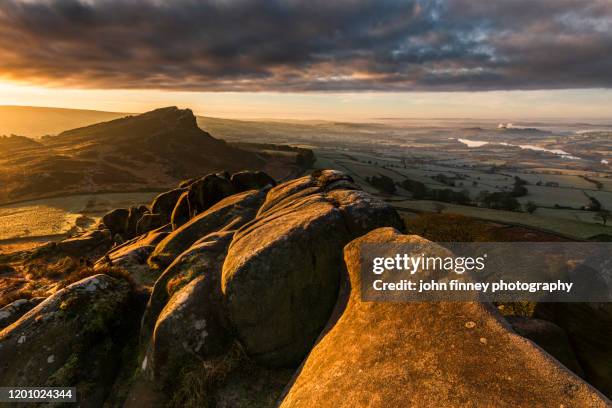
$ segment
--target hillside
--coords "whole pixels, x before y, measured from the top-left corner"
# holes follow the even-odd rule
[[[231,171],[262,168],[265,162],[257,154],[233,147],[203,131],[197,126],[196,119],[191,111],[170,107],[63,132],[56,136],[41,137],[39,143],[21,138],[5,138],[0,141],[2,156],[0,160],[0,203],[71,193],[110,191],[139,191],[163,188],[201,173],[227,169]]]
[[[14,106],[0,106],[0,135],[9,135],[14,134],[36,138],[44,135],[57,134],[67,129],[72,129],[119,118],[126,116],[126,113],[108,112],[89,110],[55,108],[43,107]]]

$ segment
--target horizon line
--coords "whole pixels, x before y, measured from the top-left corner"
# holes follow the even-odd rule
[[[364,118],[364,120],[348,119],[328,119],[284,117],[282,116],[275,117],[257,116],[212,116],[195,112],[193,109],[188,106],[180,109],[191,109],[195,116],[201,118],[220,119],[242,121],[285,121],[308,122],[335,122],[358,123],[364,123],[368,121],[390,121],[413,120],[430,120],[449,121],[453,120],[492,121],[499,121],[502,123],[512,121],[521,121],[528,122],[549,120],[576,123],[586,120],[607,121],[612,121],[612,116],[608,117],[596,116],[570,118],[559,116],[544,116],[527,118],[513,117],[499,117],[493,118],[489,117],[459,116],[441,116],[437,117],[433,116],[376,116]],[[128,112],[83,108],[76,108],[56,106],[36,105],[0,104],[0,108],[25,108],[76,111],[93,112],[108,114],[129,115],[138,115],[155,110],[177,105],[172,105],[162,106],[140,112]],[[612,126],[612,124],[605,124],[597,123],[598,126]]]

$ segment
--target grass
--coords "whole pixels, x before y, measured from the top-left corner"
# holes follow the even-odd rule
[[[205,408],[214,406],[214,402],[213,397],[215,388],[221,384],[234,370],[247,363],[247,359],[245,351],[239,343],[235,342],[226,354],[206,361],[200,361],[186,366],[181,370],[177,384],[169,405],[170,408]]]
[[[46,262],[43,260],[35,260],[29,261],[25,273],[27,279],[14,280],[14,288],[2,288],[4,293],[0,298],[0,307],[4,307],[16,300],[23,299],[30,299],[36,297],[47,297],[56,291],[88,277],[100,274],[105,274],[118,279],[128,282],[132,290],[137,290],[139,286],[130,273],[123,268],[115,267],[104,267],[94,270],[92,266],[82,262],[80,259],[69,257],[64,257],[52,262]]]
[[[151,202],[158,192],[127,192],[125,193],[90,194],[67,195],[63,197],[59,197],[28,201],[7,205],[0,206],[0,240],[33,239],[40,237],[60,237],[67,234],[76,227],[77,222],[82,220],[83,214],[87,215],[92,223],[109,210],[116,208],[127,208],[128,206]]]

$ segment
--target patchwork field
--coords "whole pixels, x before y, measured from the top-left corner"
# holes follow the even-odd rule
[[[351,139],[349,134],[339,138],[336,127],[332,138],[336,138],[335,146],[313,142],[316,157],[315,168],[332,168],[348,172],[364,188],[407,210],[436,211],[441,204],[446,210],[478,218],[532,227],[582,239],[611,233],[610,227],[605,226],[595,210],[588,210],[595,204],[604,210],[612,210],[612,173],[601,152],[609,153],[604,149],[578,150],[567,147],[576,145],[574,132],[580,132],[572,127],[555,126],[555,134],[544,131],[522,131],[503,132],[481,128],[449,130],[444,128],[399,129],[395,126],[379,134],[366,145],[361,138],[369,124],[364,124],[352,131],[358,136]],[[476,203],[483,194],[512,192],[517,178],[524,181],[527,193],[517,198],[523,212],[492,210],[478,206],[460,206],[444,203],[413,201],[411,193],[399,185],[406,179],[421,183],[429,190],[449,190],[464,194]],[[371,184],[371,177],[387,176],[395,185],[395,192],[383,191]],[[458,141],[458,135],[489,141],[470,146]],[[592,135],[581,133],[580,140],[591,137],[594,145],[606,140],[598,131]],[[528,205],[535,206],[531,214],[524,212]],[[572,152],[563,157],[560,152]]]

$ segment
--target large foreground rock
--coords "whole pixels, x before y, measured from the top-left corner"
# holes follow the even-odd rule
[[[232,324],[250,356],[262,363],[277,366],[296,366],[309,350],[329,316],[337,297],[342,258],[342,247],[351,240],[377,227],[390,226],[401,228],[401,221],[397,213],[385,203],[358,189],[347,175],[333,171],[324,171],[279,185],[270,190],[255,220],[241,228],[235,235],[223,267],[222,286]]]
[[[23,386],[76,386],[79,392],[78,399],[82,406],[101,406],[108,394],[120,361],[121,350],[127,328],[134,323],[134,299],[128,282],[105,275],[95,275],[75,283],[55,293],[26,314],[13,324],[0,332],[0,385],[16,387]]]
[[[347,245],[344,254],[348,270],[348,278],[335,314],[287,390],[281,403],[281,407],[491,407],[610,407],[610,401],[531,342],[515,333],[494,309],[478,303],[381,303],[361,301],[359,259],[361,242],[427,242],[417,236],[402,236],[390,228],[377,230]]]

